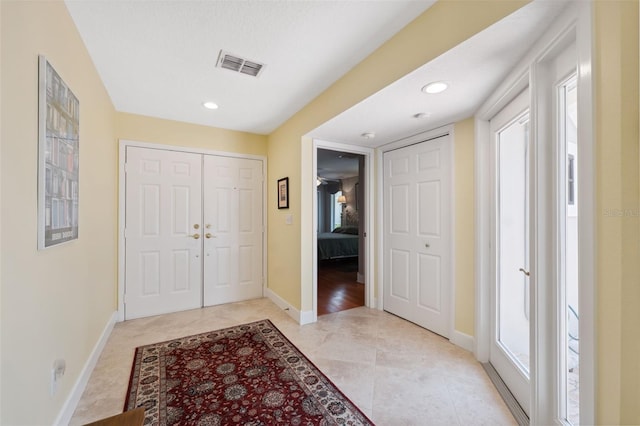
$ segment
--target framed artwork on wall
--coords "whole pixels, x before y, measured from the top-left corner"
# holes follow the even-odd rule
[[[39,56],[38,140],[38,249],[43,249],[74,240],[78,238],[79,174],[79,102],[77,98],[44,56]]]
[[[278,199],[278,209],[289,209],[289,178],[285,177],[277,181]]]

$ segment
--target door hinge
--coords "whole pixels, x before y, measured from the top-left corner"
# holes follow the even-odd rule
[[[124,172],[127,173],[128,171],[128,163],[125,163],[124,166]]]

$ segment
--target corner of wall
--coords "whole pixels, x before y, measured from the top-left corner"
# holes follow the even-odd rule
[[[282,309],[295,321],[299,324],[302,325],[310,323],[315,322],[313,311],[301,311],[295,307],[285,300],[272,290],[267,288],[265,296],[269,299],[275,304]]]
[[[472,117],[455,123],[453,136],[454,148],[453,152],[454,160],[455,224],[455,271],[455,319],[454,330],[468,336],[473,336],[475,328],[475,267],[475,184],[475,121]]]

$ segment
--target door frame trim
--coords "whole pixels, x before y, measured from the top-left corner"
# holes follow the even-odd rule
[[[476,254],[475,355],[479,362],[488,362],[490,339],[490,271],[491,205],[490,201],[491,177],[489,120],[528,84],[532,94],[532,131],[536,132],[535,93],[537,84],[535,73],[537,65],[547,52],[571,31],[575,31],[578,56],[578,89],[581,100],[578,105],[578,115],[580,122],[592,124],[579,127],[581,176],[578,199],[580,212],[579,233],[580,244],[579,269],[581,290],[579,298],[580,310],[580,423],[595,424],[596,361],[595,297],[596,283],[595,267],[596,251],[595,157],[592,59],[593,55],[592,20],[592,2],[575,2],[568,7],[537,42],[533,44],[525,56],[512,72],[479,109],[475,116],[476,148],[475,152],[476,236]],[[558,407],[548,407],[548,401],[541,400],[540,395],[555,395],[556,379],[546,380],[542,383],[537,383],[535,360],[536,354],[532,354],[532,391],[531,424],[563,423],[558,417]],[[537,330],[543,332],[544,336],[534,337],[548,339],[550,330]]]
[[[125,222],[126,204],[125,200],[126,190],[126,178],[125,171],[126,151],[127,147],[135,147],[206,155],[257,160],[262,161],[263,165],[262,175],[263,207],[262,223],[263,227],[263,266],[262,270],[263,278],[262,286],[264,297],[268,286],[267,279],[267,225],[266,221],[267,193],[266,185],[267,167],[267,157],[258,155],[228,152],[212,150],[183,146],[179,146],[145,142],[123,139],[119,139],[118,178],[118,256],[117,275],[118,279],[117,300],[117,322],[124,321],[125,268]]]
[[[455,331],[456,301],[455,248],[456,248],[455,227],[455,134],[453,125],[447,125],[441,127],[409,136],[376,148],[377,182],[377,213],[378,220],[376,226],[378,238],[377,251],[378,266],[377,271],[378,280],[377,291],[377,308],[383,311],[384,303],[384,222],[384,163],[383,159],[384,153],[449,135],[451,145],[449,163],[451,194],[449,201],[449,207],[452,217],[449,230],[451,238],[450,251],[450,274],[451,284],[449,296],[449,334],[448,338],[452,343],[471,350],[467,337]]]
[[[374,149],[360,146],[328,141],[319,139],[313,139],[313,164],[312,168],[313,176],[313,193],[316,194],[317,158],[317,150],[321,149],[358,154],[364,156],[365,166],[365,176],[366,182],[364,194],[366,207],[364,220],[365,224],[363,231],[366,235],[364,244],[365,250],[365,307],[376,307],[376,296],[374,291],[375,271],[373,257],[374,252],[375,229],[372,224],[375,219],[375,206],[373,201],[374,187],[374,176],[373,165],[375,161],[374,154]],[[318,209],[317,196],[313,196],[312,205],[312,224],[313,228],[312,247],[313,258],[312,267],[312,322],[316,322],[318,317],[317,312],[317,276],[318,272],[317,249]]]

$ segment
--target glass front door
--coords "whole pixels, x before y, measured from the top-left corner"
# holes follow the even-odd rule
[[[529,384],[530,332],[529,312],[530,306],[529,285],[529,126],[528,91],[524,91],[491,121],[495,157],[494,204],[495,208],[494,223],[495,230],[494,237],[495,244],[494,259],[495,271],[493,279],[493,331],[490,361],[528,415],[529,410],[530,388]]]
[[[499,208],[498,221],[499,244],[498,279],[497,285],[498,295],[498,341],[502,348],[525,375],[529,376],[529,276],[528,265],[529,261],[528,184],[528,157],[527,148],[529,129],[528,112],[524,114],[498,133],[499,178],[498,183]]]

